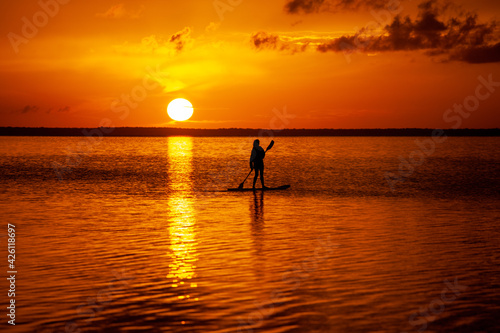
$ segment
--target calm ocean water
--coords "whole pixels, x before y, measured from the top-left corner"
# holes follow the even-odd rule
[[[86,138],[46,137],[0,137],[1,186],[0,265],[1,330],[12,332],[467,332],[500,332],[500,138],[448,138],[447,142],[419,147],[415,141],[428,139],[407,137],[275,138],[276,144],[266,155],[266,186],[292,185],[288,191],[231,193],[223,190],[238,186],[248,172],[248,160],[253,138],[107,138],[85,146]],[[7,325],[7,222],[16,226],[16,326]]]

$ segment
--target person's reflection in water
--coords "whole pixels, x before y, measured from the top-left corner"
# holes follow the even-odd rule
[[[261,191],[257,192],[253,192],[254,198],[252,206],[252,232],[255,233],[261,233],[262,229],[263,229],[264,219],[264,191]]]
[[[253,240],[254,245],[255,255],[260,258],[262,254],[262,247],[264,224],[264,191],[253,192],[253,199],[250,204],[251,226],[251,232]]]

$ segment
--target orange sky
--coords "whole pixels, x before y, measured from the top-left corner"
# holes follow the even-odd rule
[[[268,128],[385,128],[395,127],[470,128],[500,127],[500,27],[495,26],[495,20],[500,20],[500,3],[495,0],[464,0],[445,6],[443,2],[427,2],[415,0],[286,0],[132,1],[23,0],[0,2],[2,40],[0,59],[1,84],[0,95],[1,126],[96,127],[107,117],[116,126],[169,126],[203,128],[235,127]],[[169,101],[182,96],[191,101],[195,110],[192,118],[185,122],[171,122],[165,111]]]

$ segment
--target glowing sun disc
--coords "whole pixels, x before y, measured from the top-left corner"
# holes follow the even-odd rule
[[[193,114],[193,109],[192,104],[187,100],[182,98],[173,99],[169,104],[167,108],[167,112],[170,118],[176,121],[184,121],[189,119]]]

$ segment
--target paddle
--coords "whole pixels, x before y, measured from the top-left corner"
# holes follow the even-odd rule
[[[239,185],[238,189],[242,189],[246,180],[253,170],[251,170],[245,178],[243,182]],[[265,151],[266,152],[272,148],[274,144],[274,140],[271,140],[270,144],[268,146]]]
[[[266,152],[271,149],[274,145],[274,140],[271,140],[270,144],[268,146],[265,151]]]

